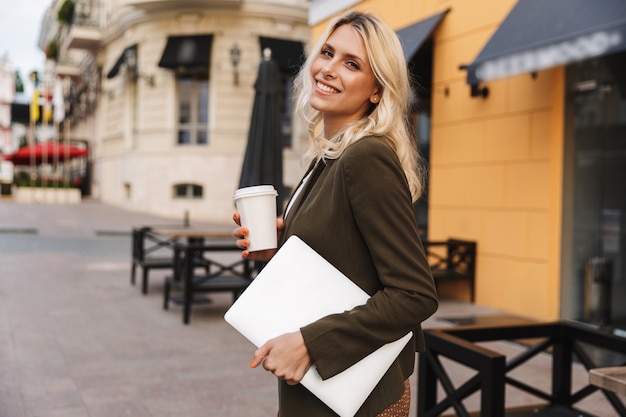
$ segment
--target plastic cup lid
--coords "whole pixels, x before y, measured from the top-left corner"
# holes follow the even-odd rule
[[[258,186],[253,186],[241,188],[235,191],[234,198],[235,200],[240,198],[271,194],[272,195],[277,196],[278,194],[274,187],[271,185],[260,185]]]

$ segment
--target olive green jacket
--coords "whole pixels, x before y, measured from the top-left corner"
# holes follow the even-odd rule
[[[344,313],[327,316],[301,329],[307,348],[322,378],[329,378],[344,370],[385,344],[398,339],[410,331],[414,331],[415,337],[406,347],[358,412],[357,417],[372,417],[400,398],[404,389],[404,381],[413,373],[416,351],[424,350],[424,340],[420,324],[435,312],[438,304],[435,286],[419,236],[407,181],[397,157],[389,145],[381,138],[364,138],[348,147],[340,158],[319,163],[297,197],[286,216],[281,245],[291,234],[298,236],[371,296],[367,303]],[[336,416],[333,412],[301,385],[291,386],[279,381],[280,417],[313,417]]]

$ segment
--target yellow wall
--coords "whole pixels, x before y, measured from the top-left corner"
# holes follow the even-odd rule
[[[398,29],[450,8],[435,33],[434,78],[432,112],[429,218],[429,239],[438,240],[452,237],[476,240],[478,244],[476,303],[539,319],[554,319],[559,317],[559,303],[563,128],[564,72],[562,68],[540,71],[535,79],[528,74],[487,83],[490,93],[488,99],[470,98],[470,89],[465,80],[466,73],[458,65],[471,63],[515,4],[517,0],[396,0],[391,7],[387,0],[366,0],[357,5],[357,9],[378,15],[393,27]],[[319,36],[325,25],[325,21],[314,28],[314,37]]]

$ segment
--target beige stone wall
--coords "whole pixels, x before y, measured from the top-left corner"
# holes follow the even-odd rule
[[[94,192],[105,202],[131,209],[167,216],[182,217],[187,209],[192,219],[230,223],[233,210],[232,195],[238,184],[254,94],[253,86],[261,56],[258,37],[264,36],[308,42],[309,29],[306,23],[306,2],[285,0],[281,2],[256,1],[243,3],[240,9],[221,8],[180,12],[159,12],[128,21],[119,32],[109,34],[109,44],[98,54],[104,71],[95,138],[96,142],[94,158]],[[204,34],[213,34],[209,88],[209,146],[177,146],[176,141],[177,130],[176,111],[176,81],[171,71],[157,67],[169,35]],[[141,78],[135,83],[122,72],[112,79],[106,79],[106,74],[125,48],[138,43],[138,64],[140,73],[153,76],[154,87]],[[307,143],[299,128],[295,127],[294,148],[284,152],[284,180],[286,185],[294,187],[304,171],[298,160]],[[192,183],[204,186],[205,199],[200,200],[179,200],[172,198],[172,186],[180,183]],[[242,50],[238,85],[234,85],[230,49],[235,42]]]

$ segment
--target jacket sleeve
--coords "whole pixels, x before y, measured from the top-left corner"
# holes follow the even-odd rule
[[[434,283],[419,236],[409,189],[404,173],[395,154],[387,144],[378,139],[363,140],[350,147],[338,161],[338,177],[342,181],[359,237],[364,241],[378,280],[378,289],[365,305],[359,306],[350,311],[325,317],[301,329],[306,344],[320,374],[324,379],[339,373],[366,356],[384,344],[398,339],[409,331],[419,328],[421,323],[437,310],[437,297]]]

